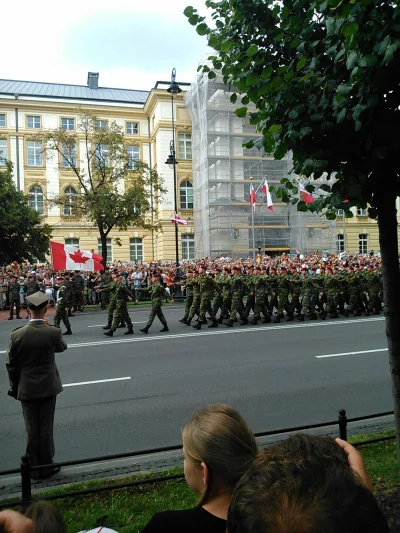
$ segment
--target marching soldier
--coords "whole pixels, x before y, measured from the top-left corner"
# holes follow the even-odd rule
[[[54,319],[54,326],[59,327],[62,320],[67,329],[62,335],[72,335],[71,326],[68,317],[66,309],[66,305],[68,301],[68,289],[64,283],[64,278],[61,276],[57,278],[59,285],[58,296],[56,306],[56,311]]]
[[[73,304],[74,302],[74,308],[72,309],[72,313],[77,311],[83,312],[84,299],[83,298],[84,285],[84,281],[82,276],[79,271],[75,271],[75,274],[72,280],[72,284],[74,297]]]
[[[128,328],[124,335],[134,334],[133,325],[128,312],[127,305],[128,300],[133,300],[134,298],[131,292],[126,286],[125,278],[117,274],[115,280],[117,284],[116,291],[116,308],[114,312],[114,317],[112,325],[110,329],[104,332],[104,335],[112,337],[118,326],[121,321],[123,321],[127,324]]]
[[[197,324],[191,327],[200,330],[201,328],[201,324],[206,323],[206,313],[208,312],[209,316],[211,317],[212,323],[208,328],[214,328],[218,327],[218,323],[216,319],[211,305],[213,288],[216,292],[220,290],[217,284],[213,278],[206,272],[204,266],[200,268],[199,284],[200,290],[200,311],[198,319]]]
[[[193,271],[189,270],[186,275],[186,279],[183,286],[184,287],[186,296],[185,309],[184,317],[183,318],[179,320],[179,322],[184,323],[186,323],[188,319],[190,311],[193,301]]]
[[[156,316],[158,317],[163,327],[159,332],[168,332],[169,330],[165,317],[163,313],[162,308],[163,298],[165,298],[173,303],[174,301],[171,295],[164,287],[162,283],[162,279],[156,274],[154,274],[152,280],[152,286],[150,287],[151,303],[152,306],[148,321],[145,327],[139,330],[142,332],[147,334]]]

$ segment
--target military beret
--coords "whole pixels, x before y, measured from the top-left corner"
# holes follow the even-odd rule
[[[27,297],[26,296],[26,301],[32,306],[37,307],[41,307],[45,304],[48,304],[49,298],[48,300],[48,296],[44,293],[40,291],[37,292]]]

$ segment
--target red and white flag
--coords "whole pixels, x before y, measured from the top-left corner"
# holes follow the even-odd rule
[[[176,223],[182,225],[186,225],[188,224],[187,220],[181,219],[181,218],[176,212],[173,217],[171,214],[170,219],[173,224],[175,224]]]
[[[251,207],[252,205],[252,209],[255,210],[256,204],[256,193],[254,189],[252,182],[250,185],[250,198],[249,196]]]
[[[61,243],[51,242],[50,243],[50,247],[52,259],[52,265],[55,270],[69,270],[92,271],[100,271],[105,269],[101,263],[103,259],[101,255],[82,250],[72,245],[65,245]]]
[[[267,205],[269,210],[273,211],[273,204],[270,192],[266,178],[264,178],[261,189],[262,193],[267,197]]]
[[[308,191],[305,188],[303,184],[299,183],[298,185],[300,196],[301,201],[306,202],[304,203],[309,204],[313,203],[314,200],[312,194]]]

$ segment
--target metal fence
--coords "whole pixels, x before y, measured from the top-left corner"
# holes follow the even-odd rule
[[[20,474],[21,478],[21,497],[17,499],[0,503],[0,509],[20,506],[25,510],[33,500],[31,481],[31,475],[38,469],[71,466],[139,456],[148,454],[181,450],[182,444],[175,445],[104,456],[92,457],[78,460],[74,460],[36,467],[32,466],[28,455],[22,455],[20,468],[0,471],[0,476]],[[361,417],[347,418],[346,411],[341,409],[336,420],[314,424],[307,426],[299,426],[255,433],[256,438],[290,433],[332,426],[338,426],[339,437],[347,441],[347,429],[348,423],[369,420],[385,416],[394,415],[393,411],[385,412]],[[54,500],[74,497],[143,485],[159,483],[172,480],[183,479],[184,474],[173,474],[117,484],[113,484],[65,493],[57,493],[41,498],[47,500]],[[353,443],[353,446],[358,447],[395,439],[397,435],[391,435]]]

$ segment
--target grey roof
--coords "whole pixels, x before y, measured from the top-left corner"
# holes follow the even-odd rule
[[[57,98],[64,99],[85,100],[139,104],[144,104],[148,97],[150,91],[124,89],[100,87],[97,89],[91,89],[87,86],[36,82],[0,79],[0,95],[15,95],[42,98]]]

